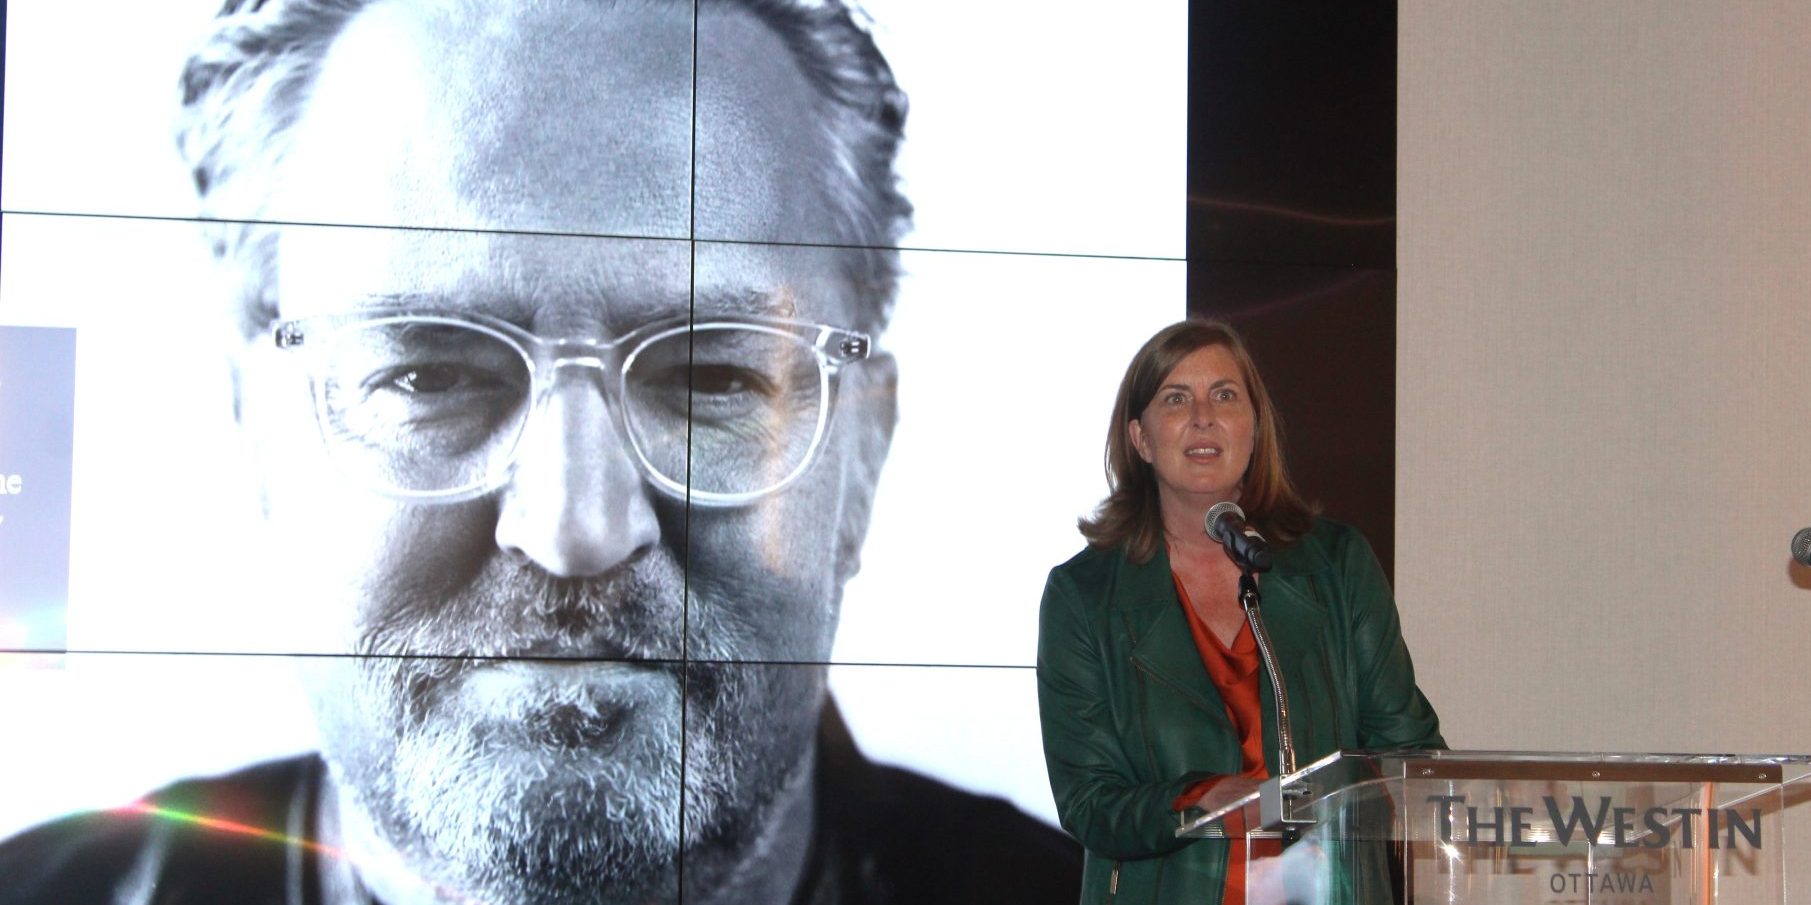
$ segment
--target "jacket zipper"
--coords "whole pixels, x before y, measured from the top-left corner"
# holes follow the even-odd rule
[[[1117,888],[1121,867],[1121,862],[1115,861],[1109,879],[1109,886],[1107,902],[1111,905],[1115,900],[1117,892]]]

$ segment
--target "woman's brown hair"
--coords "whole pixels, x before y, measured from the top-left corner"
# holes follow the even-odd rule
[[[1163,542],[1163,523],[1154,470],[1135,451],[1128,436],[1128,424],[1143,413],[1169,374],[1187,355],[1214,344],[1227,349],[1238,365],[1256,414],[1252,452],[1238,500],[1249,521],[1277,543],[1290,544],[1309,531],[1316,509],[1301,497],[1289,479],[1282,451],[1282,426],[1264,383],[1241,337],[1227,323],[1193,318],[1163,328],[1142,346],[1127,368],[1116,396],[1105,448],[1105,467],[1109,493],[1092,515],[1079,520],[1078,527],[1091,546],[1106,548],[1123,547],[1129,559],[1137,563],[1148,562]]]

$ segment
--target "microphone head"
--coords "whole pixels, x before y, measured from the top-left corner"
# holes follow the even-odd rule
[[[1791,550],[1793,559],[1800,564],[1807,567],[1811,567],[1811,526],[1798,531],[1794,536],[1791,542]]]
[[[1207,512],[1204,521],[1204,527],[1210,538],[1219,543],[1226,543],[1223,522],[1223,517],[1229,515],[1243,522],[1244,514],[1241,508],[1235,503],[1231,501],[1223,501],[1213,505]]]

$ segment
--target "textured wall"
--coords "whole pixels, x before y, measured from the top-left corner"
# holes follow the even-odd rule
[[[1811,752],[1811,572],[1791,566],[1787,545],[1794,530],[1811,522],[1811,403],[1806,394],[1811,321],[1811,6],[1787,0],[1676,3],[1514,1],[1479,3],[1403,3],[1400,13],[1397,588],[1423,685],[1442,712],[1449,742],[1467,748]]]

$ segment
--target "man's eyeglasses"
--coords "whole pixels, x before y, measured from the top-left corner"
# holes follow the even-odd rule
[[[865,334],[824,325],[752,317],[653,323],[608,341],[545,339],[494,317],[368,308],[355,313],[312,317],[277,324],[275,345],[298,356],[309,377],[321,434],[331,457],[351,477],[391,496],[428,501],[456,501],[483,495],[509,480],[530,415],[553,393],[562,370],[589,370],[648,479],[668,495],[711,507],[743,504],[787,486],[807,469],[825,436],[841,367],[868,357],[871,341]]]

